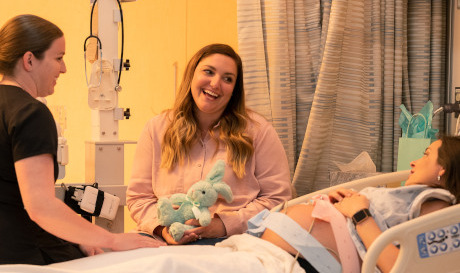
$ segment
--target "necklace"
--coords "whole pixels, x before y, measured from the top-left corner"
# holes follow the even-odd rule
[[[203,142],[206,137],[208,132],[207,130],[200,130],[201,134],[201,140],[202,138]]]

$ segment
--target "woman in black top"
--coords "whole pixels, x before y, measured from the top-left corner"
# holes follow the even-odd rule
[[[63,58],[65,51],[65,41],[62,31],[54,24],[42,18],[32,15],[20,15],[9,20],[0,30],[0,72],[3,76],[0,82],[0,256],[0,264],[16,263],[45,264],[64,261],[103,252],[101,248],[116,250],[125,250],[143,247],[156,247],[164,243],[136,234],[114,234],[92,224],[80,217],[55,196],[54,183],[57,176],[57,132],[55,122],[48,108],[35,98],[53,94],[58,75],[67,71]]]

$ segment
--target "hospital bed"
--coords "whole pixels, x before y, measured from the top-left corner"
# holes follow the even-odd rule
[[[172,246],[149,249],[142,249],[120,252],[113,252],[71,261],[45,266],[21,265],[0,265],[0,272],[147,272],[232,272],[249,272],[253,273],[264,272],[290,272],[291,268],[282,264],[284,260],[292,259],[291,255],[263,240],[255,238],[256,245],[249,247],[225,246],[221,247],[207,246]],[[374,272],[376,261],[379,254],[387,244],[398,240],[401,246],[401,251],[392,272],[460,272],[460,222],[460,204],[423,216],[391,228],[383,233],[371,246],[363,262],[362,271],[366,273]],[[308,201],[313,196],[320,193],[326,193],[338,187],[352,188],[358,190],[370,186],[382,186],[403,181],[407,178],[409,171],[399,171],[360,179],[305,195],[289,201],[288,206]],[[252,253],[250,248],[257,249],[262,249],[268,244],[275,248],[263,253]],[[231,241],[239,236],[248,236],[239,241],[247,241],[250,235],[245,234],[233,236],[224,241]],[[272,210],[277,211],[283,206],[279,205]]]

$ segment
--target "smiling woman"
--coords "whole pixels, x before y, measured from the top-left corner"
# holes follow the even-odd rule
[[[237,77],[237,68],[234,60],[228,56],[220,54],[214,54],[203,59],[196,68],[191,85],[191,92],[196,105],[195,114],[199,122],[200,129],[205,136],[212,123],[219,119],[231,98]]]
[[[40,17],[32,15],[18,15],[7,22],[0,30],[0,73],[4,76],[0,82],[0,154],[0,229],[0,264],[21,263],[42,265],[74,259],[103,252],[101,248],[109,248],[115,250],[126,250],[141,247],[164,245],[163,243],[135,234],[113,234],[85,220],[75,213],[60,200],[55,197],[54,184],[58,171],[56,158],[57,150],[57,131],[55,122],[48,108],[35,98],[39,96],[45,97],[52,94],[59,74],[67,72],[63,58],[65,51],[65,42],[62,31],[54,24]]]
[[[65,41],[64,37],[60,37],[53,42],[48,50],[46,51],[42,60],[35,58],[34,54],[30,53],[28,56],[29,60],[28,59],[29,64],[35,63],[34,70],[35,74],[33,76],[37,79],[36,92],[33,96],[36,97],[44,97],[50,95],[54,93],[54,88],[57,82],[59,75],[66,72],[66,66],[64,62],[63,58],[65,54]]]
[[[247,228],[247,220],[265,208],[269,209],[291,198],[290,175],[286,154],[275,130],[263,117],[245,107],[242,63],[240,57],[230,46],[223,44],[211,44],[200,49],[190,60],[186,68],[173,108],[155,117],[148,122],[139,139],[135,156],[132,175],[127,194],[127,204],[133,218],[137,223],[139,231],[152,235],[161,236],[168,244],[183,244],[207,237],[200,244],[212,244],[227,236],[244,232]],[[216,161],[220,159],[226,161],[224,181],[230,186],[235,200],[230,205],[221,197],[210,209],[212,217],[210,225],[202,228],[196,220],[191,220],[187,223],[198,227],[188,230],[179,242],[175,242],[169,234],[168,229],[159,225],[157,215],[157,202],[159,197],[168,197],[175,193],[183,193],[195,182],[202,179],[204,174],[208,173]]]

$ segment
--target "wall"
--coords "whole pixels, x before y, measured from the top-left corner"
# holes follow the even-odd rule
[[[121,84],[123,89],[119,96],[119,107],[130,108],[132,116],[129,120],[120,121],[119,126],[120,140],[136,140],[148,119],[172,105],[174,98],[174,87],[178,86],[187,60],[201,47],[212,42],[226,43],[237,49],[236,7],[236,0],[140,0],[122,4],[125,26],[125,57],[131,60],[131,71],[122,73]],[[74,0],[70,1],[54,0],[31,1],[27,0],[17,0],[13,1],[3,1],[0,10],[0,26],[10,18],[19,14],[29,13],[41,16],[55,23],[64,31],[66,40],[66,55],[67,73],[60,77],[56,86],[54,95],[47,98],[49,106],[62,106],[66,112],[66,128],[64,133],[69,145],[69,163],[66,168],[66,177],[56,183],[83,183],[85,178],[85,141],[91,140],[91,120],[90,111],[87,105],[87,89],[85,80],[83,54],[83,42],[89,34],[90,0]],[[135,145],[126,145],[125,150],[125,184],[129,179]],[[127,216],[126,228],[131,230],[134,226]]]

